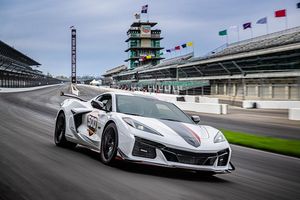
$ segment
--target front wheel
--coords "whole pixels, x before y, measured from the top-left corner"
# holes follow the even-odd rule
[[[108,165],[112,164],[117,153],[118,141],[118,137],[117,128],[115,124],[114,123],[110,123],[105,129],[102,135],[101,146],[100,154],[100,158],[103,163]]]
[[[65,116],[63,112],[60,112],[58,116],[56,122],[54,137],[54,141],[57,146],[63,147],[67,147],[72,148],[76,146],[76,144],[71,142],[67,141],[65,136],[66,124]]]

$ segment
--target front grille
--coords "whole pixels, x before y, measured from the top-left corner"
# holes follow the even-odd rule
[[[219,157],[218,162],[218,166],[225,166],[227,163],[229,155],[229,149],[223,150],[216,153],[197,153],[185,151],[180,150],[166,147],[166,148],[161,149],[164,155],[168,161],[181,163],[195,165],[199,165],[212,166],[218,157]],[[221,155],[220,157],[218,156]]]
[[[199,165],[204,165],[209,166],[213,165],[217,157],[217,153],[197,153],[185,151],[180,150],[171,148],[163,148],[162,151],[167,160],[173,162],[177,162],[186,164]]]

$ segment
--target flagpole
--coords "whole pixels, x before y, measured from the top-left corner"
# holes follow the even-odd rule
[[[192,41],[192,45],[193,55],[194,57],[194,48],[195,44],[194,41]]]
[[[240,41],[239,28],[239,26],[237,26],[237,30],[238,42]]]
[[[228,45],[228,34],[226,34],[226,45]]]
[[[147,19],[149,23],[149,10],[148,7],[149,9],[148,5],[147,3]]]
[[[147,7],[147,20],[149,23],[149,12]]]
[[[286,8],[286,12],[285,15],[286,13],[285,20],[285,29],[289,28],[288,27],[288,23],[287,14],[287,10]]]
[[[250,28],[251,32],[251,40],[253,37],[253,32],[252,27]]]
[[[266,23],[266,33],[269,34],[268,25],[268,23]]]

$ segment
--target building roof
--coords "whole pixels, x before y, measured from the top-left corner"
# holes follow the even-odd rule
[[[4,56],[8,58],[12,59],[24,64],[31,66],[35,66],[40,65],[39,63],[17,50],[0,40],[0,55]]]
[[[162,62],[156,65],[153,65],[149,64],[137,67],[134,69],[129,69],[120,73],[114,76],[124,75],[133,74],[137,72],[152,71],[163,69],[172,68],[177,67],[177,65],[187,63],[189,59],[190,59],[193,57],[194,53],[193,52],[180,56],[168,59],[166,59],[162,60]]]
[[[130,47],[124,51],[127,52],[132,49],[141,50],[161,50],[165,48],[162,47]]]
[[[104,76],[110,76],[114,74],[118,73],[127,69],[127,66],[125,65],[121,65],[116,67],[115,67],[109,70],[107,70],[105,74],[102,75]]]
[[[142,36],[144,37],[136,36],[129,36],[131,37],[127,37],[129,38],[124,41],[127,42],[128,42],[133,39],[146,39],[157,40],[161,40],[164,38],[162,37],[154,37],[152,36],[148,37]]]
[[[143,22],[139,21],[137,22],[133,22],[131,26],[132,27],[140,27],[142,25],[150,25],[152,27],[158,24],[155,22],[151,22],[147,21],[149,22]]]
[[[130,60],[138,60],[141,58],[139,57],[131,57],[127,59],[124,61],[126,62]],[[162,57],[152,57],[149,59],[146,60],[161,60],[165,58]]]

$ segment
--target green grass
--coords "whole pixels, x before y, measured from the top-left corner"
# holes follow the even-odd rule
[[[253,148],[267,151],[282,154],[291,156],[298,157],[300,158],[300,140],[283,139],[265,136],[260,136],[252,134],[246,133],[238,132],[227,130],[222,130],[222,131],[226,137],[229,142],[230,143]]]

